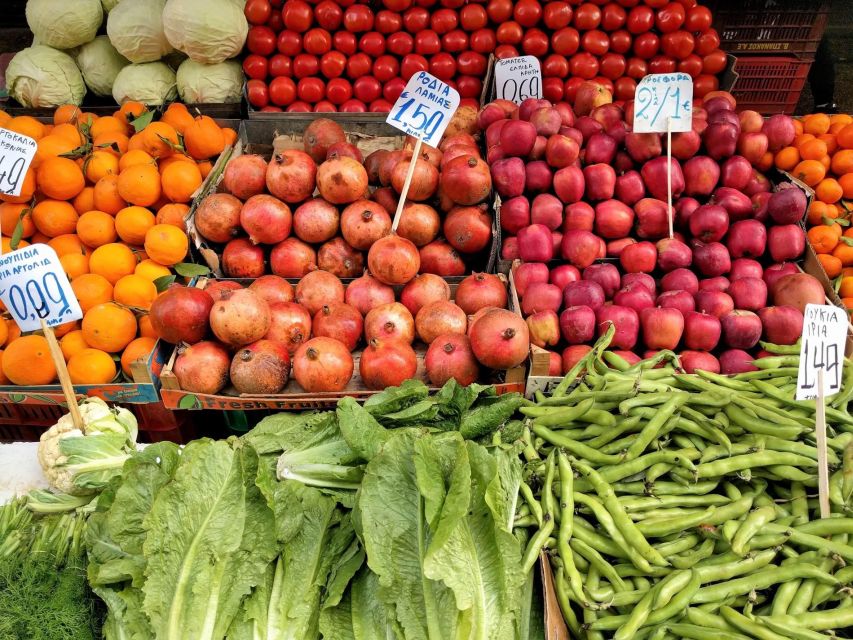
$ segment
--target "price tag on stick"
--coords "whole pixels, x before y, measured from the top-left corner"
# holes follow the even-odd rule
[[[25,176],[37,150],[37,144],[35,140],[29,137],[0,127],[0,194],[6,195],[19,196],[22,190]]]
[[[534,56],[529,55],[509,58],[496,61],[494,69],[496,95],[497,99],[505,99],[520,105],[525,99],[532,98],[542,99],[542,79],[540,61]]]

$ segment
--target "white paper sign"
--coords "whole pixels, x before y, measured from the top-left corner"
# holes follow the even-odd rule
[[[633,131],[637,133],[666,132],[668,127],[671,132],[684,132],[692,129],[693,80],[688,74],[677,72],[678,73],[651,74],[644,77],[637,86],[635,93]]]
[[[83,318],[83,314],[74,292],[54,250],[46,244],[34,244],[0,256],[0,297],[15,321],[23,332],[40,329],[42,319],[51,327]]]
[[[450,121],[460,104],[460,95],[456,90],[427,72],[421,71],[412,76],[386,118],[387,123],[409,135],[419,138],[428,145],[437,147]]]
[[[823,368],[823,389],[826,398],[840,391],[842,380],[842,370],[845,352],[845,343],[848,325],[847,313],[834,305],[825,305],[807,304],[805,308],[803,331],[801,340],[800,357],[796,394],[796,400],[814,399],[818,397],[818,370]]]
[[[18,196],[23,188],[24,178],[37,150],[37,144],[35,140],[27,136],[15,132],[0,128],[0,194]]]
[[[497,98],[511,101],[520,105],[525,99],[532,98],[542,99],[542,79],[540,63],[536,57],[528,55],[498,60],[495,64],[495,85]]]

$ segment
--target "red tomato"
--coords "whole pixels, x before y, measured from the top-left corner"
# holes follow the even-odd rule
[[[392,11],[398,12],[402,12],[412,7],[413,3],[413,0],[383,0],[382,3],[386,8]]]
[[[251,79],[247,81],[247,97],[250,104],[257,108],[261,108],[265,106],[269,103],[269,93],[267,85],[264,81],[256,79]]]
[[[457,78],[457,89],[459,92],[461,98],[479,98],[482,91],[482,82],[480,78],[474,76],[462,75]]]
[[[523,37],[523,29],[516,21],[507,21],[499,26],[496,34],[498,42],[502,44],[519,44]]]
[[[314,9],[315,18],[319,26],[331,32],[335,31],[342,25],[343,13],[341,6],[331,0],[322,0]]]
[[[711,91],[715,91],[719,89],[719,82],[717,77],[712,75],[703,74],[694,79],[694,97],[702,98]]]
[[[568,76],[569,72],[569,64],[567,59],[565,56],[558,54],[551,54],[542,62],[542,74],[544,78],[552,77],[559,78],[564,78]]]
[[[644,59],[633,57],[628,59],[626,67],[626,75],[634,79],[639,80],[648,74],[648,64]]]
[[[378,32],[386,36],[390,34],[396,33],[401,31],[403,27],[403,19],[401,14],[385,10],[377,12],[375,23],[375,27]]]
[[[675,31],[683,26],[686,16],[686,12],[684,7],[680,4],[676,2],[671,2],[657,12],[655,22],[657,29],[663,33],[667,33]]]
[[[611,1],[603,7],[602,12],[601,28],[606,31],[611,32],[621,29],[625,25],[627,18],[627,13],[623,7]]]
[[[581,47],[586,51],[599,56],[603,55],[608,51],[610,42],[606,33],[597,29],[593,29],[584,33],[581,39]]]
[[[685,58],[693,52],[695,47],[695,40],[693,35],[687,31],[679,30],[664,35],[661,40],[661,47],[664,54],[671,57],[681,60]]]
[[[684,26],[685,29],[691,32],[701,32],[710,29],[712,22],[712,13],[707,7],[701,6],[697,6],[687,10]]]
[[[695,52],[697,55],[704,56],[719,48],[720,44],[720,39],[717,31],[713,29],[709,29],[698,36],[695,40]]]
[[[633,41],[631,34],[627,30],[621,29],[610,34],[610,51],[617,53],[624,54],[630,51]]]
[[[406,55],[414,50],[414,38],[408,33],[402,31],[389,35],[386,40],[386,46],[389,52],[393,54],[401,57]]]
[[[706,74],[715,75],[721,73],[725,68],[727,64],[727,58],[725,52],[719,49],[717,49],[702,58],[702,73]]]
[[[271,55],[276,48],[276,35],[271,28],[264,26],[254,26],[249,29],[246,44],[247,48],[251,53],[266,56]]]
[[[697,55],[691,54],[686,57],[677,63],[677,70],[687,74],[694,78],[702,73],[703,65],[703,60]]]
[[[513,5],[512,0],[489,0],[486,9],[489,17],[493,23],[498,24],[505,22],[511,18],[513,13]]]
[[[626,25],[629,32],[635,35],[646,32],[651,30],[654,24],[655,16],[654,11],[648,6],[642,5],[632,8],[627,17]]]
[[[448,81],[452,79],[456,72],[456,62],[453,56],[448,53],[442,52],[431,57],[429,64],[429,72],[433,75],[442,80]]]
[[[625,76],[617,78],[614,83],[614,96],[618,100],[630,100],[634,97],[636,89],[636,81],[632,78]]]
[[[648,66],[650,74],[665,73],[671,73],[676,71],[676,62],[674,59],[664,55],[658,55],[649,60]]]
[[[261,25],[267,22],[272,13],[272,8],[268,0],[248,0],[244,8],[244,14],[250,25]]]
[[[277,48],[280,53],[290,56],[294,56],[303,52],[302,40],[302,36],[298,33],[288,30],[280,32],[277,39]]]
[[[636,6],[640,4],[640,0],[617,0],[619,5],[625,8],[631,8]]]
[[[281,12],[276,10],[272,12],[269,18],[266,22],[266,26],[270,27],[274,32],[278,33],[284,29],[284,24]]]
[[[415,35],[415,52],[422,55],[430,55],[438,53],[441,49],[441,44],[439,36],[435,31],[429,30],[423,30]]]
[[[577,7],[574,14],[574,27],[581,31],[596,29],[599,25],[601,21],[601,11],[598,6],[590,3],[585,3]]]
[[[354,80],[362,76],[367,75],[371,72],[373,62],[369,56],[362,52],[360,52],[347,58],[346,69],[347,77]]]
[[[339,111],[343,113],[365,113],[367,109],[363,101],[356,99],[349,99],[340,106]]]
[[[661,8],[667,4],[669,0],[644,0],[645,4],[653,8]]]
[[[310,5],[303,0],[289,0],[284,5],[282,11],[282,15],[285,27],[290,30],[302,33],[308,30],[311,26],[313,19],[313,12]]]
[[[401,78],[394,78],[383,85],[383,98],[392,104],[397,100],[405,87],[405,81]]]
[[[458,27],[459,17],[456,11],[452,9],[443,8],[432,13],[430,20],[430,27],[440,35],[450,32]]]
[[[646,32],[636,36],[633,43],[633,51],[635,56],[645,59],[649,59],[658,53],[660,46],[660,39],[654,33]]]
[[[620,54],[610,52],[604,54],[600,60],[600,71],[601,75],[611,80],[615,80],[624,75],[627,63],[624,56]]]
[[[685,7],[685,10],[689,12],[689,10],[695,8],[698,4],[698,0],[676,0],[680,4]]]
[[[374,113],[385,113],[390,112],[393,105],[389,102],[383,98],[373,101],[369,106],[369,112]]]
[[[484,75],[487,67],[487,58],[482,54],[471,51],[464,51],[456,59],[458,72],[462,75],[467,75],[481,77]]]
[[[319,72],[319,59],[315,56],[307,54],[298,54],[293,60],[293,70],[294,76],[298,79],[316,76]]]
[[[374,19],[373,12],[366,5],[352,5],[346,9],[344,13],[343,22],[345,29],[351,32],[356,33],[366,32],[373,29]]]
[[[282,112],[282,111],[281,107],[279,107],[272,105],[268,105],[260,109],[260,112],[278,112],[278,113]]]
[[[297,87],[297,92],[299,99],[312,104],[316,103],[323,99],[325,95],[325,85],[321,79],[314,77],[306,77],[299,80]]]
[[[342,76],[346,67],[347,57],[339,51],[330,51],[323,55],[320,60],[320,72],[327,78],[336,78]]]
[[[355,35],[347,31],[336,31],[333,37],[333,44],[335,49],[346,55],[352,55],[356,53],[357,49],[357,39]]]
[[[566,56],[570,56],[578,51],[580,39],[579,32],[575,29],[571,27],[566,27],[555,32],[551,37],[551,47],[554,52]]]
[[[513,9],[513,19],[524,27],[532,27],[537,25],[542,16],[543,10],[538,0],[517,0]]]
[[[380,33],[375,31],[371,31],[362,35],[359,41],[359,49],[373,58],[376,58],[385,54],[386,45],[384,36]]]
[[[378,80],[372,76],[363,76],[354,81],[353,88],[355,98],[363,102],[368,103],[379,98],[381,95],[382,86]]]
[[[386,55],[382,55],[373,62],[372,75],[381,82],[385,82],[399,75],[400,67],[398,60],[394,56]]]
[[[331,34],[324,29],[314,28],[305,33],[303,40],[303,46],[306,52],[310,54],[320,56],[331,50]]]
[[[467,50],[469,46],[469,41],[468,34],[464,31],[460,29],[455,29],[443,35],[441,39],[442,49],[444,51],[452,53],[458,53]]]
[[[429,63],[424,56],[417,54],[407,54],[402,60],[400,70],[400,76],[404,81],[408,81],[411,76],[420,71],[429,71]]]
[[[579,77],[570,77],[564,84],[563,89],[564,95],[563,99],[571,103],[574,103],[577,91],[580,86],[584,81],[584,79]]]
[[[274,54],[269,60],[269,74],[275,77],[282,76],[293,77],[293,63],[292,58],[281,54]]]
[[[327,100],[321,100],[315,104],[312,111],[316,113],[330,113],[337,112],[336,106],[331,102]]]
[[[543,98],[552,102],[555,103],[562,101],[564,92],[563,86],[563,82],[560,78],[554,77],[545,77],[543,80],[542,90]]]
[[[561,0],[557,0],[546,4],[543,10],[543,20],[546,27],[553,31],[566,27],[571,23],[573,12],[572,8],[568,3]]]
[[[472,32],[485,27],[488,23],[488,15],[486,10],[482,5],[476,4],[467,4],[460,10],[460,22],[461,26],[465,31]]]
[[[272,79],[269,85],[269,93],[272,103],[279,106],[286,106],[292,103],[296,98],[296,85],[292,79],[288,77],[280,76]]]
[[[494,54],[497,59],[504,59],[508,58],[517,57],[520,55],[516,47],[512,45],[506,44],[502,44],[495,47]]]
[[[597,58],[588,52],[578,53],[571,57],[570,62],[570,68],[572,76],[577,76],[584,79],[592,79],[598,74],[599,68],[599,62]]]
[[[311,106],[307,103],[301,100],[300,100],[290,105],[286,110],[288,112],[311,112]]]
[[[444,8],[459,9],[465,5],[466,0],[440,0],[440,3]]]
[[[353,94],[352,85],[345,79],[341,78],[334,78],[327,83],[326,94],[329,101],[336,105],[340,105],[352,98]]]
[[[492,53],[497,45],[496,35],[493,29],[487,28],[479,29],[471,34],[469,41],[472,50],[478,53],[485,54]]]
[[[421,7],[413,7],[405,12],[403,15],[403,23],[406,30],[411,34],[415,34],[427,28],[430,16],[428,11]]]
[[[283,3],[283,0],[269,0],[270,6],[274,9],[280,9]]]
[[[269,64],[266,57],[255,54],[248,54],[242,64],[245,75],[249,78],[254,79],[263,80],[267,77]]]
[[[548,52],[549,44],[549,38],[544,32],[536,28],[531,28],[526,31],[522,39],[522,50],[527,55],[532,55],[538,58],[542,57]]]

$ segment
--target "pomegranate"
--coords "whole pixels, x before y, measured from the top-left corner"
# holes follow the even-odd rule
[[[364,160],[363,154],[361,152],[355,145],[347,142],[336,142],[328,148],[325,160],[340,157],[349,157],[363,164]]]
[[[394,168],[401,162],[409,160],[412,156],[412,150],[396,150],[388,152],[384,157],[379,167],[379,174],[380,184],[384,187],[390,187],[392,183],[391,178]]]
[[[221,257],[221,264],[223,272],[227,277],[240,278],[257,278],[265,273],[265,258],[263,249],[244,238],[238,238],[227,243]]]
[[[214,302],[219,300],[222,292],[226,290],[234,290],[243,288],[243,286],[238,282],[231,280],[217,280],[215,281],[211,281],[205,286],[204,291],[208,293],[212,298]]]
[[[317,166],[308,154],[297,150],[285,150],[274,154],[267,167],[266,178],[267,190],[274,196],[287,203],[299,203],[310,197],[314,190],[317,177]]]
[[[240,215],[240,224],[249,235],[250,240],[255,244],[275,244],[281,242],[290,235],[292,220],[290,208],[278,199],[265,193],[250,197],[243,205]]]
[[[279,302],[289,302],[293,300],[294,292],[293,286],[287,280],[275,275],[264,275],[250,284],[249,289],[260,295],[269,305]]]
[[[180,342],[195,343],[203,339],[208,329],[208,318],[210,311],[214,304],[213,299],[206,291],[196,288],[173,285],[155,299],[151,306],[149,313],[153,329],[161,339],[172,344],[176,344]]]
[[[456,207],[450,211],[444,221],[443,232],[451,246],[459,252],[469,254],[481,251],[488,247],[492,238],[492,218],[483,207]]]
[[[398,339],[411,344],[415,336],[415,324],[412,315],[404,305],[395,302],[377,307],[369,312],[364,319],[364,334],[367,341],[377,337],[382,339],[391,338]]]
[[[294,237],[290,237],[281,242],[272,249],[270,256],[270,266],[273,274],[286,278],[300,278],[317,267],[316,263],[317,257],[313,247]]]
[[[393,189],[392,187],[382,187],[375,190],[371,195],[370,200],[382,206],[386,212],[395,212],[399,200],[398,195]]]
[[[462,155],[455,158],[443,166],[440,179],[444,193],[458,205],[473,205],[485,201],[491,190],[492,184],[489,166],[485,161],[474,155]]]
[[[409,240],[417,246],[421,247],[433,241],[437,236],[441,226],[441,222],[438,212],[431,206],[424,204],[413,202],[405,205],[401,214],[397,230],[398,235]]]
[[[345,301],[359,311],[360,315],[365,315],[375,307],[395,301],[395,294],[393,289],[389,286],[380,282],[366,271],[362,276],[350,282],[345,291]]]
[[[376,202],[368,200],[358,200],[345,208],[341,215],[341,232],[345,240],[354,248],[362,251],[367,250],[379,239],[387,235],[390,231],[392,223],[391,218],[383,206]]]
[[[404,381],[415,377],[417,370],[417,356],[409,344],[398,340],[373,338],[361,354],[359,365],[359,370],[363,383],[370,389],[380,390],[399,385]]]
[[[265,300],[254,291],[247,289],[233,290],[221,293],[220,301],[215,302],[210,312],[210,326],[217,338],[228,346],[237,347],[251,343],[264,337],[270,327],[271,321],[271,315],[269,306]]]
[[[363,165],[350,157],[339,157],[324,161],[317,170],[316,179],[317,187],[321,196],[332,204],[343,204],[350,203],[365,197],[368,191],[368,180],[367,173]]]
[[[290,369],[290,356],[284,343],[274,341],[266,339],[261,339],[239,350],[235,355],[231,363],[230,370],[231,383],[240,394],[261,395],[278,394],[288,382]]]
[[[322,243],[332,238],[338,233],[340,216],[336,207],[321,198],[314,198],[302,204],[294,211],[292,223],[294,234],[301,240],[308,243]]]
[[[466,265],[457,251],[444,240],[438,239],[426,245],[420,249],[420,272],[434,274],[444,277],[465,275]]]
[[[495,369],[509,369],[519,365],[526,359],[529,348],[529,331],[526,323],[519,315],[504,309],[496,309],[486,313],[474,322],[469,333],[472,350],[477,360],[485,366]]]
[[[372,152],[365,158],[364,163],[368,176],[369,185],[380,185],[379,170],[385,157],[390,152],[387,150],[377,150]]]
[[[355,278],[364,272],[364,257],[362,253],[352,248],[343,238],[337,237],[321,245],[318,254],[318,264],[320,269],[327,271],[341,278]]]
[[[507,302],[506,284],[496,275],[485,273],[474,273],[460,282],[455,293],[456,304],[467,314],[473,314],[483,307],[492,306],[505,309]]]
[[[302,343],[308,340],[311,334],[312,326],[311,316],[303,306],[294,302],[281,302],[270,305],[271,322],[269,329],[264,337],[269,340],[280,342],[285,345],[290,354],[293,354]]]
[[[475,314],[468,316],[468,328],[465,334],[470,337],[472,328],[475,323],[482,317],[487,313],[493,310],[498,309],[498,307],[483,307],[482,309],[478,310]]]
[[[262,156],[251,154],[245,154],[231,159],[227,164],[223,176],[223,185],[227,192],[242,200],[246,200],[250,197],[264,192],[265,186],[267,163]]]
[[[198,233],[211,242],[225,243],[237,236],[240,232],[240,216],[242,204],[234,195],[223,193],[215,193],[204,198],[194,214],[194,223]]]
[[[304,306],[312,317],[325,305],[335,302],[344,302],[344,287],[339,278],[330,272],[320,270],[316,270],[305,275],[296,286],[295,301]]]
[[[419,274],[404,287],[400,296],[400,301],[415,317],[422,307],[432,302],[450,300],[451,294],[450,287],[444,279],[434,274]]]
[[[467,330],[467,315],[461,308],[454,303],[446,300],[440,300],[424,305],[418,312],[415,319],[415,325],[418,337],[425,343],[429,344],[439,335],[456,333],[465,334]]]
[[[337,143],[346,143],[346,135],[342,127],[335,121],[325,118],[319,118],[311,122],[306,129],[303,135],[303,143],[305,152],[317,163],[324,161],[331,146]]]
[[[352,356],[343,343],[335,339],[326,337],[317,337],[308,341],[298,348],[293,358],[293,375],[299,385],[307,392],[326,392],[341,391],[350,381],[354,367]]]
[[[215,394],[222,390],[228,382],[229,377],[230,355],[224,346],[214,341],[202,341],[195,344],[179,347],[173,367],[173,371],[178,380],[181,390],[197,393]]]
[[[431,384],[438,387],[442,386],[453,377],[460,385],[469,385],[473,383],[479,378],[480,368],[471,348],[470,340],[466,335],[452,334],[445,334],[436,337],[429,346],[424,359],[425,370]]]
[[[409,190],[406,195],[407,199],[415,201],[423,201],[432,197],[437,191],[439,179],[439,173],[437,168],[425,160],[417,159]],[[391,184],[398,193],[402,192],[411,160],[405,160],[395,165],[391,173]]]
[[[314,336],[332,337],[341,341],[352,351],[359,344],[363,331],[363,320],[362,315],[356,308],[349,304],[337,302],[329,305],[324,305],[314,316],[312,326],[312,332]]]
[[[383,237],[376,241],[370,248],[368,255],[368,265],[371,272],[377,279],[386,284],[393,285],[398,285],[407,283],[417,274],[421,266],[421,259],[417,247],[409,240],[394,234]]]

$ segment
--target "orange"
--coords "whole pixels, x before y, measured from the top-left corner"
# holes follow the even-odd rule
[[[164,170],[172,164],[178,162],[182,162],[195,163],[195,161],[190,157],[182,153],[175,152],[170,156],[166,158],[162,158],[158,160],[158,167],[162,175]]]
[[[839,176],[844,174],[853,172],[853,149],[844,149],[836,152],[833,156],[831,162],[832,172]]]
[[[46,385],[52,383],[56,376],[56,370],[49,349],[47,339],[40,335],[29,335],[17,339],[8,344],[2,354],[2,369],[5,376],[14,384],[27,386]]]
[[[180,103],[174,102],[165,110],[160,120],[170,125],[179,133],[183,135],[188,127],[193,124],[193,118],[184,104]]]
[[[194,162],[176,162],[165,168],[161,174],[161,181],[162,191],[169,200],[179,203],[185,203],[190,201],[194,192],[201,186],[202,182],[201,172]]]
[[[818,139],[812,139],[802,144],[799,148],[801,158],[805,160],[819,160],[827,155],[827,147],[826,143]]]
[[[168,224],[160,224],[152,227],[146,234],[144,248],[149,257],[161,265],[170,266],[180,262],[186,255],[189,247],[188,236],[178,228]]]
[[[110,355],[102,350],[87,348],[73,355],[67,362],[67,368],[72,384],[105,384],[110,382],[116,377],[116,364]]]
[[[838,181],[833,178],[825,178],[817,184],[815,188],[815,193],[818,199],[827,203],[833,203],[838,201],[843,195],[843,190]]]
[[[179,142],[178,134],[174,127],[165,122],[153,122],[148,125],[140,132],[142,148],[150,155],[155,158],[167,157],[173,153],[173,149],[178,146]]]
[[[8,339],[9,335],[8,321],[6,319],[0,318],[0,346],[3,346]]]
[[[846,114],[840,113],[842,114],[832,114],[830,117],[830,122],[833,124],[840,124],[844,125],[849,124],[853,121],[853,116]]]
[[[78,218],[77,212],[71,204],[65,201],[47,199],[38,203],[32,210],[32,219],[37,230],[50,237],[54,237],[75,232]]]
[[[74,278],[71,282],[71,286],[80,304],[82,311],[85,313],[90,309],[100,304],[112,301],[113,297],[113,287],[111,283],[102,276],[94,273],[89,273]]]
[[[107,213],[96,210],[85,212],[78,220],[76,229],[78,235],[83,243],[92,248],[96,248],[102,245],[114,242],[117,237],[115,219]]]
[[[803,134],[804,130],[803,124],[801,120],[795,118],[793,121],[795,132],[795,136],[798,136]]]
[[[797,148],[793,146],[789,146],[781,149],[776,153],[775,159],[775,163],[778,168],[787,171],[792,170],[801,159]]]
[[[817,254],[828,254],[835,248],[839,241],[834,231],[828,225],[819,225],[813,227],[808,230],[807,235],[809,242]]]
[[[149,337],[139,337],[129,343],[122,354],[121,359],[121,365],[122,371],[128,378],[133,379],[131,364],[140,359],[146,360],[156,344],[156,339]]]
[[[77,145],[63,137],[59,135],[50,134],[45,136],[38,141],[36,153],[32,162],[32,166],[36,167],[47,158],[60,156],[62,154],[67,154],[74,150]]]
[[[96,150],[89,155],[84,162],[84,170],[86,178],[92,183],[96,183],[102,178],[107,175],[119,175],[119,160],[113,153],[103,150]]]
[[[135,270],[135,275],[140,276],[152,282],[162,277],[166,277],[172,275],[170,270],[150,259],[145,259],[138,264]]]
[[[209,174],[212,170],[214,164],[209,160],[205,160],[207,161],[202,161],[198,162],[198,166],[201,173],[203,179],[206,179]],[[228,130],[227,128],[223,130]]]
[[[10,344],[21,336],[21,331],[17,324],[13,321],[7,320],[8,337],[5,343],[4,347],[8,347]]]
[[[81,110],[79,106],[71,104],[67,104],[65,105],[61,105],[56,108],[53,115],[53,121],[54,125],[59,125],[67,123],[76,124],[80,114]]]
[[[150,318],[148,314],[144,314],[138,318],[139,332],[139,337],[148,337],[156,340],[158,336],[152,325]]]
[[[119,195],[128,203],[141,206],[150,206],[157,202],[161,194],[160,176],[156,166],[150,165],[135,165],[125,169],[119,174],[117,186]]]
[[[158,210],[156,217],[156,224],[170,224],[178,227],[186,232],[186,227],[185,218],[189,211],[189,206],[181,203],[171,203],[165,205]]]
[[[838,181],[843,191],[843,197],[846,199],[853,199],[853,173],[848,173],[839,177]]]
[[[75,354],[89,348],[89,346],[85,341],[82,329],[78,329],[70,332],[64,336],[59,340],[60,347],[66,362]]]
[[[119,169],[122,171],[128,167],[140,164],[154,164],[154,159],[149,154],[142,150],[138,149],[136,150],[127,151],[119,160]]]
[[[12,251],[11,242],[10,238],[3,237],[0,243],[0,248],[4,254]],[[30,245],[30,243],[22,239],[18,244],[16,248],[17,249],[23,248]]]
[[[815,199],[809,204],[807,216],[807,220],[810,225],[819,225],[823,224],[823,218],[827,216],[827,204]]]
[[[819,183],[825,176],[826,170],[822,163],[817,160],[803,160],[797,164],[792,173],[797,178],[809,186],[813,187]]]
[[[137,329],[137,323],[134,314],[129,310],[114,303],[104,303],[94,307],[85,313],[82,324],[85,340],[91,347],[111,353],[117,353],[126,347],[136,335]]]
[[[145,240],[145,236],[147,232],[155,223],[155,217],[153,213],[144,207],[134,206],[130,206],[125,208],[118,212],[115,219],[115,228],[120,238],[125,242],[132,245],[142,245]]]
[[[114,286],[123,276],[133,274],[138,261],[132,250],[124,244],[114,243],[109,243],[96,248],[90,256],[90,272],[105,277]]]
[[[198,116],[184,132],[184,144],[188,154],[198,160],[206,160],[221,153],[226,145],[225,136],[222,130],[210,116]]]
[[[853,123],[850,124],[847,124],[836,133],[836,137],[839,147],[846,149],[853,149]]]
[[[841,284],[838,292],[841,297],[853,297],[853,277],[842,277]]]
[[[12,116],[7,113],[7,112],[0,109],[0,127],[5,127],[6,123],[7,123],[11,120]]]
[[[829,278],[834,278],[841,274],[842,264],[840,259],[834,256],[827,254],[819,254],[817,257],[823,268]]]
[[[793,142],[794,146],[795,146],[799,149],[802,145],[811,140],[815,140],[816,136],[809,134],[800,134],[795,137]]]
[[[32,116],[17,116],[8,121],[4,127],[8,130],[28,136],[36,140],[38,140],[45,135],[45,125]]]
[[[115,175],[107,175],[100,179],[94,186],[93,199],[93,208],[114,215],[128,204],[120,196],[118,189],[118,183],[119,177]]]
[[[81,215],[90,210],[96,209],[94,202],[94,186],[87,186],[75,197],[72,203],[77,213]]]
[[[55,336],[58,339],[70,332],[79,329],[80,327],[79,321],[73,321],[61,324],[54,327],[54,332]]]
[[[8,386],[12,384],[10,380],[6,377],[1,368],[0,369],[0,385]],[[3,350],[0,348],[0,361],[2,358]],[[0,127],[4,123],[0,120]]]
[[[28,238],[34,234],[36,229],[33,222],[30,207],[24,204],[6,203],[0,204],[0,231],[3,235],[11,237],[20,221],[22,228],[22,238]]]
[[[114,116],[101,116],[97,121],[92,124],[90,131],[90,135],[93,139],[102,134],[109,133],[116,133],[124,135],[127,133],[127,123]]]
[[[834,154],[838,147],[835,135],[827,133],[828,134],[822,134],[817,138],[822,141],[826,144],[827,148],[827,153],[830,155]]]
[[[827,133],[831,124],[829,115],[819,113],[804,116],[802,120],[804,127],[804,132],[814,135],[819,135]]]
[[[55,126],[50,133],[51,136],[61,137],[74,145],[74,148],[80,147],[84,141],[83,137],[75,124],[66,123]]]
[[[833,255],[841,260],[843,267],[853,266],[853,248],[844,242],[839,242],[838,244],[832,252]],[[853,286],[853,278],[851,278],[851,285],[848,286]]]
[[[95,149],[105,151],[113,154],[118,157],[125,153],[127,149],[129,139],[127,135],[121,133],[107,132],[100,135],[92,139],[92,144]]]
[[[156,297],[158,292],[153,282],[140,275],[131,274],[123,277],[115,284],[114,291],[114,299],[117,303],[147,311]]]
[[[85,179],[80,167],[72,159],[56,157],[46,158],[39,166],[36,174],[38,185],[42,192],[49,197],[59,200],[69,200],[79,194],[85,186]]]
[[[27,171],[22,182],[20,195],[16,196],[0,194],[0,201],[15,203],[25,203],[31,201],[36,191],[36,170],[31,166]]]
[[[125,101],[114,114],[115,117],[128,123],[134,120],[147,111],[147,107],[143,103],[136,101]]]
[[[70,254],[87,254],[88,252],[86,248],[76,234],[72,233],[58,236],[49,240],[47,244],[61,257]]]
[[[60,263],[69,279],[70,280],[78,276],[88,273],[88,268],[89,258],[86,254],[70,253],[60,257]]]
[[[141,133],[137,133],[130,136],[128,143],[128,151],[139,150],[145,151],[143,140]]]
[[[238,132],[234,129],[229,128],[231,127],[223,127],[222,129],[225,140],[226,146],[232,146],[236,142],[238,137]]]

